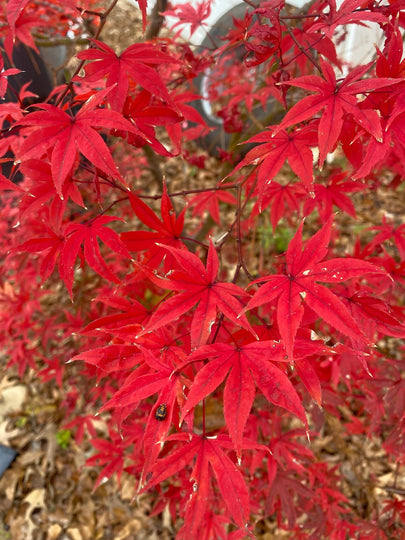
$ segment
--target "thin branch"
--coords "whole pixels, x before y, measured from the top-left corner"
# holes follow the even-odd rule
[[[298,42],[291,29],[287,24],[286,27],[287,31],[293,40],[296,45],[301,51],[310,61],[317,69],[321,74],[323,72],[322,71],[319,64],[318,63],[312,55],[308,53],[308,51]]]
[[[93,35],[93,39],[98,39],[105,24],[108,16],[116,5],[119,0],[112,0],[110,5],[103,14],[93,13],[92,14],[100,17],[100,23],[94,36]],[[77,67],[71,78],[70,82],[66,86],[65,90],[61,93],[57,100],[55,104],[57,106],[61,103],[68,93],[68,92],[72,91],[73,85],[73,78],[78,75],[86,62],[86,60],[82,60]],[[79,10],[83,13],[87,13],[87,11]],[[89,48],[92,48],[92,44],[90,44]]]
[[[157,0],[152,10],[149,24],[146,30],[145,36],[146,40],[151,40],[156,37],[158,37],[163,24],[165,19],[161,13],[167,9],[167,0]]]

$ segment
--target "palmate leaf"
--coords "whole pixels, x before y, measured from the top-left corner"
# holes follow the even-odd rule
[[[373,296],[373,290],[368,291],[364,286],[361,292],[354,292],[349,289],[340,291],[353,317],[364,330],[364,333],[370,337],[370,339],[380,336],[393,336],[403,338],[405,337],[405,327],[403,323],[403,309],[397,310],[382,300]]]
[[[258,185],[259,199],[260,201],[269,182],[275,177],[287,159],[290,166],[297,176],[299,176],[304,185],[309,188],[313,182],[313,154],[311,148],[316,146],[316,129],[312,126],[307,126],[289,133],[285,129],[276,131],[275,127],[269,127],[266,132],[259,133],[247,141],[247,143],[260,143],[248,152],[244,159],[237,166],[233,172],[235,172],[245,165],[253,163],[258,163]]]
[[[115,312],[93,320],[81,330],[81,334],[88,335],[98,336],[100,332],[110,333],[112,332],[116,333],[120,328],[124,332],[129,328],[128,332],[141,325],[146,322],[149,317],[149,312],[147,308],[143,306],[140,302],[133,298],[125,298],[114,294],[110,295],[105,295],[97,297],[97,301],[111,307],[119,310],[119,312]]]
[[[93,365],[99,369],[101,373],[100,378],[119,371],[131,369],[139,364],[141,355],[138,347],[134,345],[112,344],[107,346],[84,351],[79,354],[72,357],[70,362],[80,360],[84,361],[88,364]]]
[[[373,137],[378,140],[382,140],[382,133],[381,122],[377,111],[370,109],[364,110],[359,106],[361,102],[357,100],[356,95],[370,92],[399,83],[399,79],[383,78],[373,78],[361,80],[370,68],[371,64],[354,68],[343,80],[337,80],[333,67],[320,58],[323,77],[313,75],[303,76],[279,84],[295,86],[316,93],[302,99],[289,110],[280,124],[274,129],[274,135],[288,127],[312,118],[323,110],[318,126],[319,162],[321,168],[325,160],[327,153],[333,150],[341,132],[345,113],[351,115],[354,121],[364,129]]]
[[[174,17],[179,20],[173,24],[171,28],[172,32],[177,26],[186,26],[189,31],[190,39],[195,31],[205,25],[205,21],[209,16],[211,12],[211,1],[202,1],[194,5],[190,2],[175,5],[173,10],[167,10],[162,14],[165,16]]]
[[[206,511],[208,494],[212,491],[210,469],[213,471],[219,491],[231,517],[241,529],[246,529],[249,517],[249,497],[248,490],[242,474],[224,450],[229,448],[229,439],[223,436],[209,437],[192,434],[181,433],[170,436],[166,440],[177,441],[182,445],[167,456],[161,459],[157,460],[152,470],[153,474],[149,482],[141,491],[142,492],[156,485],[186,468],[195,460],[190,479],[194,483],[192,492],[187,504],[186,512],[190,513],[188,523],[192,523],[190,538],[198,538],[201,530],[202,520]]]
[[[258,200],[255,205],[252,212],[252,217],[260,213],[268,207],[270,208],[270,220],[274,232],[279,222],[284,216],[286,213],[299,212],[301,201],[305,199],[307,194],[301,183],[295,183],[289,182],[283,185],[273,180],[270,184],[266,185],[265,191],[263,194],[262,200]],[[316,185],[314,187],[316,190]]]
[[[322,31],[326,36],[332,38],[335,30],[337,26],[356,23],[364,24],[364,21],[370,21],[383,23],[387,22],[387,18],[382,13],[370,12],[361,9],[364,5],[361,0],[345,0],[340,4],[338,10],[336,0],[328,0],[329,13],[323,14],[320,20],[316,20],[312,26],[311,24],[311,31],[316,32]]]
[[[306,198],[303,209],[304,215],[309,215],[317,207],[320,218],[325,223],[333,213],[333,206],[336,206],[353,217],[356,217],[356,211],[352,200],[345,194],[363,190],[365,185],[360,181],[347,180],[348,173],[337,169],[335,173],[332,171],[326,181],[325,185],[318,183],[314,185],[314,196]]]
[[[155,404],[151,410],[145,427],[143,431],[142,441],[145,455],[142,471],[141,485],[148,475],[156,460],[161,450],[161,443],[173,422],[173,416],[176,403],[183,398],[184,386],[186,382],[185,378],[179,374],[172,375],[177,366],[173,363],[167,364],[163,358],[158,358],[148,349],[139,346],[144,364],[139,367],[128,376],[119,389],[105,405],[99,411],[113,408],[130,412],[132,408],[136,408],[141,401],[154,395],[159,394]],[[166,416],[161,421],[157,421],[155,414],[159,404],[165,404],[167,412]],[[86,362],[88,357],[83,357]],[[82,358],[79,354],[78,358]]]
[[[189,202],[189,206],[191,206],[193,210],[193,216],[203,216],[204,211],[208,211],[213,220],[219,225],[220,223],[220,212],[219,201],[231,205],[236,205],[236,200],[234,195],[224,190],[218,190],[205,191],[194,196],[192,198]]]
[[[17,74],[21,72],[21,70],[14,68],[4,69],[4,60],[0,55],[0,97],[2,100],[5,96],[7,90],[8,84],[8,77]]]
[[[373,249],[377,246],[388,240],[393,240],[398,250],[401,260],[401,261],[405,260],[405,224],[403,224],[396,226],[391,220],[387,219],[385,213],[382,217],[382,225],[370,227],[368,230],[374,230],[379,232],[373,239],[369,244],[370,249]]]
[[[222,313],[237,325],[255,334],[245,315],[238,317],[243,305],[238,296],[246,296],[244,290],[232,283],[217,281],[217,277],[219,266],[218,256],[211,241],[205,266],[196,255],[186,250],[160,245],[177,259],[177,264],[182,269],[174,269],[165,277],[157,275],[153,272],[148,272],[148,276],[151,281],[160,287],[179,292],[160,304],[144,329],[137,337],[141,336],[176,320],[182,315],[197,305],[193,315],[191,326],[191,344],[193,348],[207,343],[212,326],[216,319],[218,312]]]
[[[143,30],[144,32],[147,24],[147,0],[136,0],[138,4],[140,11],[141,9],[143,28]]]
[[[148,144],[159,154],[163,156],[171,156],[179,153],[180,149],[179,144],[180,140],[173,141],[176,147],[170,150],[158,140],[156,130],[157,126],[165,126],[166,130],[171,133],[170,128],[174,128],[175,132],[179,130],[182,132],[181,124],[184,120],[178,107],[169,107],[167,103],[157,103],[155,97],[145,90],[140,90],[132,98],[132,92],[129,92],[131,97],[127,96],[123,109],[123,115],[135,124],[148,140]],[[127,138],[128,143],[136,147],[145,145],[145,141],[135,135],[129,134]]]
[[[287,355],[293,358],[293,348],[296,334],[302,320],[304,309],[303,302],[327,323],[343,334],[355,340],[368,341],[347,308],[337,295],[317,282],[338,283],[351,278],[361,277],[366,274],[380,274],[388,277],[385,271],[368,262],[352,258],[322,260],[327,254],[333,219],[332,215],[323,227],[303,245],[302,238],[303,221],[288,247],[286,254],[286,269],[284,274],[265,276],[258,279],[253,283],[264,283],[254,295],[242,312],[275,301],[277,302],[277,320],[280,333],[286,347]]]
[[[171,102],[170,96],[163,81],[153,66],[174,62],[172,57],[160,51],[152,43],[136,43],[128,47],[118,56],[113,49],[101,41],[93,40],[94,47],[78,53],[77,57],[82,60],[88,60],[85,69],[85,81],[96,82],[107,76],[106,86],[113,88],[108,97],[111,107],[116,111],[121,111],[128,93],[130,80],[134,81],[153,95],[161,98],[167,103]],[[76,79],[82,80],[81,76]]]
[[[18,18],[23,11],[26,6],[29,2],[29,0],[9,0],[7,3],[7,21],[10,27],[13,29]]]
[[[119,411],[120,416],[124,418],[144,400],[154,395],[158,395],[155,405],[151,409],[145,426],[139,439],[143,445],[145,457],[143,462],[141,484],[148,475],[158,456],[162,447],[161,443],[173,423],[173,419],[176,403],[183,400],[184,386],[187,382],[184,376],[179,373],[172,375],[177,365],[173,362],[167,362],[167,358],[156,357],[150,350],[138,345],[111,344],[107,346],[83,352],[73,357],[71,361],[82,360],[97,367],[101,372],[98,378],[115,375],[119,372],[132,370],[111,398],[99,411],[100,413],[106,410],[115,409]],[[162,421],[157,421],[155,414],[158,407],[162,403],[166,405],[167,415]]]
[[[39,54],[40,53],[32,34],[35,27],[37,28],[43,25],[43,18],[42,18],[31,10],[29,12],[25,12],[24,5],[22,11],[19,8],[15,11],[11,21],[7,27],[3,28],[3,33],[5,29],[5,34],[3,42],[4,48],[8,57],[12,59],[14,44],[18,41],[33,49]],[[26,4],[25,0],[20,1],[16,0],[8,4],[6,9],[8,10],[11,4],[20,5]]]
[[[147,255],[143,262],[143,264],[156,269],[165,256],[165,270],[172,268],[175,263],[175,257],[169,254],[164,246],[168,245],[180,249],[186,248],[181,239],[184,224],[185,208],[178,216],[176,214],[164,183],[161,201],[161,219],[139,198],[132,193],[129,193],[129,201],[134,212],[140,221],[145,225],[154,231],[148,231],[140,230],[121,233],[120,237],[129,251],[133,252],[147,250]]]
[[[171,377],[173,370],[173,366],[166,366],[162,361],[157,359],[147,350],[143,350],[143,360],[146,362],[130,373],[126,380],[108,402],[101,407],[100,412],[114,408],[119,408],[133,406],[143,400],[154,394],[159,393],[167,387],[173,387],[177,377]],[[150,366],[146,360],[149,360],[148,356],[153,358],[156,362],[152,371]],[[87,360],[87,358],[79,355],[77,358]]]
[[[16,24],[18,20],[23,13],[25,9],[30,2],[30,0],[9,0],[3,3],[8,5],[4,8],[6,15],[8,24],[14,35]],[[77,9],[75,3],[71,0],[66,0],[63,4],[70,6],[73,10]]]
[[[285,349],[281,343],[273,341],[250,342],[243,344],[235,343],[217,343],[201,347],[189,357],[188,361],[206,358],[212,358],[197,374],[191,387],[181,415],[181,421],[201,401],[211,393],[226,379],[224,391],[224,413],[227,427],[238,457],[241,453],[244,429],[258,388],[270,403],[290,411],[306,424],[305,412],[298,395],[287,375],[272,362],[284,361]]]
[[[33,112],[17,123],[24,128],[22,132],[28,136],[22,144],[18,158],[22,161],[33,158],[37,158],[49,151],[52,176],[58,195],[62,198],[64,182],[72,172],[80,151],[95,167],[114,178],[124,182],[106,144],[96,128],[118,129],[143,136],[137,128],[116,111],[98,108],[111,89],[107,89],[90,98],[74,116],[53,105],[44,103],[37,105],[42,110]]]
[[[131,256],[115,231],[104,226],[110,222],[120,219],[112,216],[99,216],[86,224],[74,223],[68,224],[64,232],[65,236],[63,246],[60,253],[59,272],[71,297],[74,277],[74,270],[75,262],[80,252],[83,243],[84,259],[92,269],[101,276],[114,283],[119,283],[120,281],[116,275],[106,264],[102,256],[99,245],[99,239],[113,251],[125,258],[131,259]]]

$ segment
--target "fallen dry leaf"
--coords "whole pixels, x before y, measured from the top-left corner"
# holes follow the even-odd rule
[[[47,534],[46,540],[57,540],[60,535],[62,531],[62,527],[58,524],[51,524],[49,528]]]
[[[35,530],[37,526],[32,520],[32,514],[34,510],[41,509],[45,509],[45,498],[46,490],[43,488],[32,490],[24,499],[24,502],[29,504],[25,514],[26,524],[26,540],[35,540],[35,537],[33,535]]]
[[[22,407],[27,395],[27,390],[26,385],[16,384],[13,386],[8,386],[1,391],[0,398],[0,423],[3,422],[6,416],[11,413],[19,411]]]

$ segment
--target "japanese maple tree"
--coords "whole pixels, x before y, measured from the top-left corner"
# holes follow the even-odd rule
[[[133,42],[120,52],[104,39],[104,27],[118,1],[105,5],[97,0],[7,1],[0,10],[0,97],[5,98],[9,82],[21,74],[13,60],[13,48],[22,43],[36,53],[41,40],[71,39],[77,46],[69,76],[44,99],[36,98],[27,81],[12,99],[0,102],[1,223],[0,340],[7,368],[15,367],[20,376],[32,368],[43,383],[61,386],[66,428],[75,432],[78,444],[90,439],[95,450],[86,465],[99,467],[94,489],[113,476],[132,478],[134,498],[148,492],[156,515],[168,507],[177,539],[258,538],[268,521],[294,538],[400,538],[405,530],[403,491],[393,484],[368,511],[355,508],[346,469],[320,449],[326,438],[338,445],[377,439],[390,471],[404,468],[404,322],[405,250],[403,217],[393,208],[362,223],[365,202],[381,190],[398,197],[403,196],[405,172],[405,61],[403,57],[404,4],[399,1],[379,2],[316,0],[299,11],[283,1],[246,2],[246,16],[229,20],[229,32],[212,50],[194,49],[182,40],[180,28],[188,27],[192,35],[211,13],[211,1],[169,6],[165,14],[177,20],[165,37]],[[363,27],[369,23],[379,25],[383,40],[366,63],[348,65],[338,51],[349,25]],[[207,77],[207,89],[229,144],[209,155],[202,150],[213,129],[202,116],[196,80]],[[138,0],[144,32],[148,25],[148,0]],[[108,421],[108,433],[97,430],[96,413]]]

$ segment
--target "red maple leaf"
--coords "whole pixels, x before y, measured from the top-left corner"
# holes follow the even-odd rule
[[[360,108],[356,95],[361,94],[399,83],[399,79],[381,78],[372,78],[360,80],[370,68],[371,64],[354,68],[343,80],[337,80],[333,67],[321,58],[320,61],[323,77],[312,75],[300,77],[279,84],[296,86],[316,93],[302,99],[289,110],[279,126],[275,128],[274,135],[289,126],[313,118],[319,111],[324,111],[319,121],[318,134],[319,147],[320,153],[318,163],[322,166],[328,152],[332,151],[341,132],[345,112],[350,114],[354,120],[376,139],[382,139],[382,130],[379,116],[376,110]]]
[[[168,246],[164,246],[166,250],[174,256],[180,269],[173,269],[164,278],[152,272],[148,273],[148,278],[160,287],[175,291],[181,291],[161,303],[152,315],[150,320],[144,329],[137,337],[161,327],[175,320],[198,304],[192,318],[190,333],[192,346],[194,348],[207,342],[209,337],[211,328],[216,319],[218,311],[222,313],[236,324],[254,333],[245,316],[237,318],[243,305],[237,296],[247,296],[243,289],[232,283],[217,281],[219,266],[218,256],[211,241],[205,266],[201,261],[198,256],[185,250],[178,249]]]
[[[84,250],[84,258],[92,269],[104,278],[116,283],[120,282],[114,273],[109,269],[101,255],[98,238],[112,250],[125,258],[132,258],[116,232],[106,227],[107,223],[120,219],[112,216],[100,216],[85,224],[70,223],[56,232],[49,227],[45,225],[45,236],[33,238],[14,248],[15,251],[46,252],[41,264],[40,274],[44,282],[50,276],[58,260],[59,273],[65,284],[71,296],[74,276],[74,267],[77,256],[81,253],[82,243]]]
[[[352,178],[357,179],[363,178],[372,172],[373,168],[387,166],[387,157],[395,151],[396,151],[401,163],[405,156],[405,104],[404,91],[398,93],[398,98],[394,105],[392,105],[392,99],[388,99],[384,104],[384,93],[379,101],[375,97],[372,101],[374,107],[378,107],[380,111],[383,130],[381,139],[377,140],[367,134],[363,137],[355,132],[353,133],[353,126],[351,126],[352,132],[345,133],[343,148],[346,155],[351,160],[354,167]],[[360,163],[356,165],[356,153],[353,160],[353,152],[357,152],[361,159]],[[357,148],[352,149],[353,139]],[[360,105],[367,106],[367,100]],[[358,136],[360,141],[355,141]]]
[[[387,19],[382,13],[368,12],[364,9],[357,9],[359,8],[363,8],[364,4],[358,0],[344,0],[339,6],[339,10],[337,8],[335,0],[328,0],[327,4],[329,8],[329,12],[320,14],[320,21],[316,21],[310,28],[312,32],[322,30],[323,33],[331,39],[337,26],[354,23],[365,27],[364,21],[371,21],[375,22],[386,23]]]
[[[14,75],[20,73],[21,71],[20,69],[14,68],[4,69],[4,61],[1,55],[0,56],[0,98],[3,99],[6,93],[8,84],[8,78],[10,75]]]
[[[203,215],[204,211],[208,211],[215,222],[220,226],[220,221],[219,202],[223,202],[232,205],[236,205],[236,198],[230,193],[224,190],[219,189],[215,189],[211,191],[204,190],[203,192],[196,195],[189,201],[189,205],[193,207],[193,217]]]
[[[159,154],[165,156],[169,156],[173,155],[156,137],[155,126],[165,126],[167,130],[169,127],[180,123],[183,119],[175,110],[166,104],[156,104],[156,98],[153,98],[149,92],[142,90],[132,99],[127,99],[124,106],[123,113],[126,117],[135,123],[135,124],[148,140],[148,144]],[[137,146],[143,146],[147,143],[146,139],[129,133],[128,138],[128,143]]]
[[[24,10],[26,6],[29,2],[29,0],[8,0],[7,5],[7,22],[11,29],[14,29],[15,24],[18,18]]]
[[[269,23],[264,25],[260,24],[256,21],[252,27],[244,43],[245,47],[252,54],[244,60],[248,67],[253,67],[263,63],[270,58],[278,56],[282,49],[283,29],[280,19],[278,8],[282,5],[282,0],[277,0],[271,5],[265,4],[255,10],[255,14],[268,19]]]
[[[107,76],[106,87],[114,87],[108,97],[109,102],[114,110],[121,111],[128,93],[130,81],[134,82],[154,95],[170,103],[170,96],[162,80],[154,66],[164,63],[169,63],[174,61],[172,57],[160,51],[152,43],[136,43],[130,46],[119,55],[111,47],[100,41],[92,40],[94,47],[78,53],[77,57],[82,60],[90,60],[91,62],[86,64],[84,81],[97,82]],[[76,80],[81,81],[83,77],[77,77]]]
[[[253,209],[252,214],[253,216],[262,212],[270,205],[270,218],[273,230],[274,231],[278,223],[281,219],[294,211],[298,213],[300,208],[300,202],[305,196],[306,192],[302,185],[303,184],[288,182],[287,184],[283,185],[273,180],[270,185],[267,186],[261,201],[257,201]]]
[[[227,378],[224,389],[224,413],[227,427],[238,457],[240,457],[242,448],[243,434],[256,392],[256,387],[260,390],[269,402],[279,407],[283,407],[297,416],[306,424],[305,412],[300,399],[292,384],[285,373],[272,362],[285,362],[285,349],[279,342],[271,341],[244,343],[216,343],[201,347],[186,360],[191,361],[208,358],[212,359],[203,367],[199,370],[190,389],[185,406],[182,411],[180,421],[201,401],[210,394]]]
[[[130,259],[131,257],[125,246],[116,232],[106,227],[106,224],[120,219],[112,216],[99,216],[85,224],[80,224],[72,223],[67,225],[64,232],[65,238],[61,252],[59,264],[59,272],[71,296],[74,276],[74,268],[75,262],[83,243],[83,248],[84,258],[90,267],[101,276],[114,283],[121,282],[109,268],[101,255],[98,238],[107,245],[110,249],[124,257]]]
[[[206,1],[199,2],[195,7],[189,3],[175,5],[172,10],[167,10],[161,14],[164,16],[169,16],[177,18],[179,20],[171,27],[171,31],[178,26],[186,25],[190,33],[190,38],[194,33],[194,32],[204,24],[204,20],[208,18],[211,12],[211,0]]]
[[[14,248],[15,251],[26,251],[30,253],[45,252],[40,265],[40,275],[44,283],[50,276],[60,255],[63,245],[63,234],[55,231],[46,225],[44,228],[44,236],[32,238]]]
[[[247,141],[247,143],[263,143],[256,146],[251,150],[247,154],[234,170],[235,172],[245,165],[253,163],[258,165],[258,184],[259,197],[260,199],[267,185],[279,171],[287,159],[292,169],[308,188],[313,182],[313,154],[310,148],[316,146],[316,130],[312,127],[305,127],[288,134],[286,130],[273,127],[269,127],[268,131],[260,133]]]
[[[33,159],[26,161],[20,165],[20,171],[24,176],[24,185],[28,187],[24,196],[23,196],[19,205],[20,217],[20,221],[27,219],[30,215],[34,215],[45,206],[49,205],[49,218],[47,223],[53,230],[52,236],[60,231],[62,224],[64,214],[70,199],[83,208],[85,207],[81,194],[74,179],[70,176],[64,183],[62,192],[63,198],[62,200],[55,191],[50,165],[46,161],[38,159]]]
[[[189,140],[192,140],[197,137],[203,132],[208,129],[206,122],[196,108],[186,103],[191,102],[201,99],[199,95],[188,92],[182,92],[180,93],[171,95],[172,102],[175,108],[183,117],[183,123],[177,123],[166,125],[166,128],[175,146],[175,151],[179,153],[180,149],[181,139],[183,136]],[[184,124],[187,123],[187,129],[184,129]],[[190,124],[195,125],[192,129]]]
[[[141,231],[143,230],[123,232],[120,236],[127,249],[134,252],[147,250],[147,257],[144,263],[153,268],[157,268],[165,255],[168,255],[165,246],[170,246],[181,249],[185,248],[181,238],[184,224],[185,208],[177,217],[171,201],[167,193],[166,185],[164,184],[161,202],[161,221],[156,215],[151,208],[135,195],[130,193],[129,198],[133,211],[143,224],[155,231]],[[169,269],[172,259],[171,255],[165,262],[165,268]]]
[[[75,356],[73,360],[83,360],[96,365],[108,373],[107,369],[117,370],[130,368],[137,364],[136,369],[130,373],[119,389],[105,405],[101,408],[100,412],[113,408],[121,408],[132,406],[154,394],[164,391],[172,395],[173,402],[169,403],[167,418],[170,422],[173,412],[173,405],[175,397],[183,395],[183,385],[177,386],[179,376],[172,376],[176,366],[173,362],[167,362],[167,358],[158,358],[149,350],[141,346],[119,345],[110,345],[98,349],[94,349]],[[114,361],[114,348],[121,351],[119,360],[116,352],[116,357]],[[106,359],[108,361],[107,368],[105,363]]]
[[[138,347],[134,345],[116,344],[112,344],[106,346],[92,349],[88,351],[83,351],[79,354],[71,358],[69,362],[81,360],[96,367],[100,372],[98,379],[108,376],[111,373],[128,370],[140,365],[141,354]],[[133,399],[136,401],[137,397]]]
[[[120,482],[121,476],[124,469],[125,455],[126,449],[129,444],[128,440],[122,438],[122,434],[109,429],[109,435],[111,439],[111,442],[100,438],[92,439],[91,442],[98,452],[86,460],[86,464],[89,466],[97,466],[102,468],[94,484],[93,491],[106,479],[110,479],[115,472],[117,475],[118,482]]]
[[[95,128],[120,129],[142,135],[136,127],[118,113],[112,110],[97,108],[111,89],[108,89],[90,97],[87,101],[74,116],[51,104],[39,104],[38,107],[44,110],[32,112],[17,124],[23,127],[22,131],[28,135],[21,146],[18,157],[22,161],[32,158],[37,158],[49,151],[53,179],[57,193],[62,197],[63,185],[73,169],[80,151],[93,165],[112,177],[124,182],[105,142]]]
[[[13,36],[16,30],[16,26],[18,26],[18,22],[24,11],[26,7],[30,4],[30,0],[9,0],[3,4],[7,4],[5,10],[8,24]],[[65,7],[67,6],[76,11],[76,4],[71,0],[67,0],[63,2]],[[31,8],[33,12],[36,10],[41,13],[41,7],[36,6],[32,6]],[[37,22],[38,26],[44,25],[44,20],[39,18],[38,17]]]
[[[297,27],[291,29],[295,38],[293,41],[290,35],[285,36],[285,41],[289,42],[291,40],[292,51],[291,52],[295,61],[296,61],[299,66],[299,71],[304,74],[307,70],[306,65],[308,58],[303,51],[311,51],[315,50],[327,60],[341,69],[341,62],[336,53],[336,47],[331,38],[318,32],[313,32],[312,21],[311,19],[307,19],[304,23],[303,27]],[[286,51],[289,47],[284,45]]]
[[[156,460],[161,449],[161,442],[172,424],[177,401],[184,402],[184,386],[188,384],[186,379],[177,369],[176,362],[183,358],[183,353],[176,357],[172,354],[171,361],[166,357],[157,357],[149,350],[139,345],[138,361],[134,363],[135,355],[129,351],[128,355],[123,353],[122,358],[125,366],[132,367],[135,363],[140,364],[139,356],[144,361],[138,368],[131,372],[121,385],[119,389],[107,403],[101,408],[100,412],[112,408],[124,409],[124,418],[143,400],[153,395],[159,394],[155,404],[151,409],[142,438],[145,454],[142,473],[142,479],[146,478]],[[82,359],[87,362],[95,360],[95,352],[99,358],[97,365],[99,366],[104,354],[103,349],[108,351],[108,355],[112,360],[111,345],[107,347],[77,355],[74,359]],[[164,404],[167,412],[163,420],[157,421],[155,414],[159,404]],[[126,356],[131,357],[129,366]],[[112,364],[116,364],[113,359]],[[118,346],[124,348],[127,346]]]
[[[305,216],[310,215],[317,206],[321,222],[326,222],[333,213],[333,206],[336,206],[351,216],[355,218],[356,214],[355,208],[352,201],[345,193],[350,193],[364,190],[365,187],[363,183],[358,181],[347,180],[348,172],[336,171],[329,171],[325,185],[318,183],[314,184],[313,188],[314,190],[313,197],[308,197],[304,203],[303,212]]]
[[[382,270],[368,262],[350,258],[339,258],[323,261],[327,253],[331,232],[333,216],[327,222],[303,247],[302,236],[303,221],[288,247],[286,254],[286,269],[284,274],[272,275],[257,279],[254,283],[264,283],[255,294],[243,311],[277,300],[277,320],[281,337],[285,345],[288,357],[293,358],[293,348],[295,337],[304,313],[303,302],[322,318],[326,322],[343,334],[357,340],[367,340],[349,311],[337,295],[317,282],[338,283],[351,278],[359,277],[365,274],[375,274],[388,275]]]
[[[202,523],[207,507],[207,502],[212,494],[212,471],[216,480],[217,487],[228,510],[234,521],[238,526],[246,531],[247,524],[249,519],[249,499],[248,490],[242,474],[224,450],[231,447],[229,439],[223,435],[219,435],[214,438],[186,433],[180,433],[168,437],[166,441],[180,441],[181,446],[162,459],[158,459],[152,470],[153,476],[141,492],[158,484],[169,477],[177,474],[195,460],[190,479],[194,483],[187,503],[186,516],[186,521],[188,525],[188,537],[197,539],[200,535]]]
[[[394,309],[380,299],[373,296],[373,290],[368,291],[364,289],[360,292],[353,292],[349,290],[342,292],[342,298],[344,298],[353,317],[362,329],[363,333],[373,339],[378,333],[378,337],[386,335],[404,338],[405,334],[405,328],[401,320],[403,320],[403,311]]]
[[[393,239],[394,242],[397,247],[401,260],[401,261],[405,261],[405,223],[396,226],[392,221],[388,220],[385,214],[382,217],[382,225],[370,227],[368,230],[380,231],[373,239],[368,245],[370,248],[374,248],[379,245],[384,241]]]
[[[100,412],[112,408],[118,409],[121,418],[125,419],[142,401],[155,394],[159,394],[155,403],[150,409],[148,420],[140,438],[144,448],[145,458],[143,464],[141,484],[145,479],[156,460],[161,449],[161,442],[173,423],[174,412],[178,410],[177,403],[183,404],[184,398],[184,386],[189,384],[185,376],[180,374],[176,364],[185,358],[180,348],[173,346],[173,354],[155,356],[150,350],[138,345],[113,344],[81,353],[72,358],[72,360],[83,360],[87,363],[94,365],[101,371],[100,378],[110,376],[114,373],[125,371],[130,373],[125,378],[121,378],[120,388],[105,405],[101,408]],[[159,404],[164,404],[167,412],[166,416],[158,422],[155,414]]]
[[[142,17],[143,26],[143,30],[144,32],[147,24],[147,0],[136,0],[141,11]]]
[[[394,27],[390,37],[384,47],[384,52],[382,52],[377,48],[376,74],[380,77],[404,77],[405,73],[405,59],[403,56],[403,43],[402,34],[399,28],[399,23],[397,19],[394,24]]]
[[[146,322],[149,317],[149,311],[141,303],[134,298],[125,298],[113,293],[111,296],[98,296],[97,301],[121,311],[118,313],[114,312],[113,314],[103,316],[92,321],[81,330],[81,334],[97,336],[101,332],[110,333],[117,329],[128,327],[134,328]]]
[[[7,11],[8,26],[6,28],[6,33],[4,39],[4,48],[9,58],[12,58],[13,47],[16,41],[20,41],[37,52],[39,52],[32,34],[33,28],[43,25],[43,19],[33,14],[33,12],[27,14],[24,10],[28,1],[24,0],[12,0],[8,2]]]

